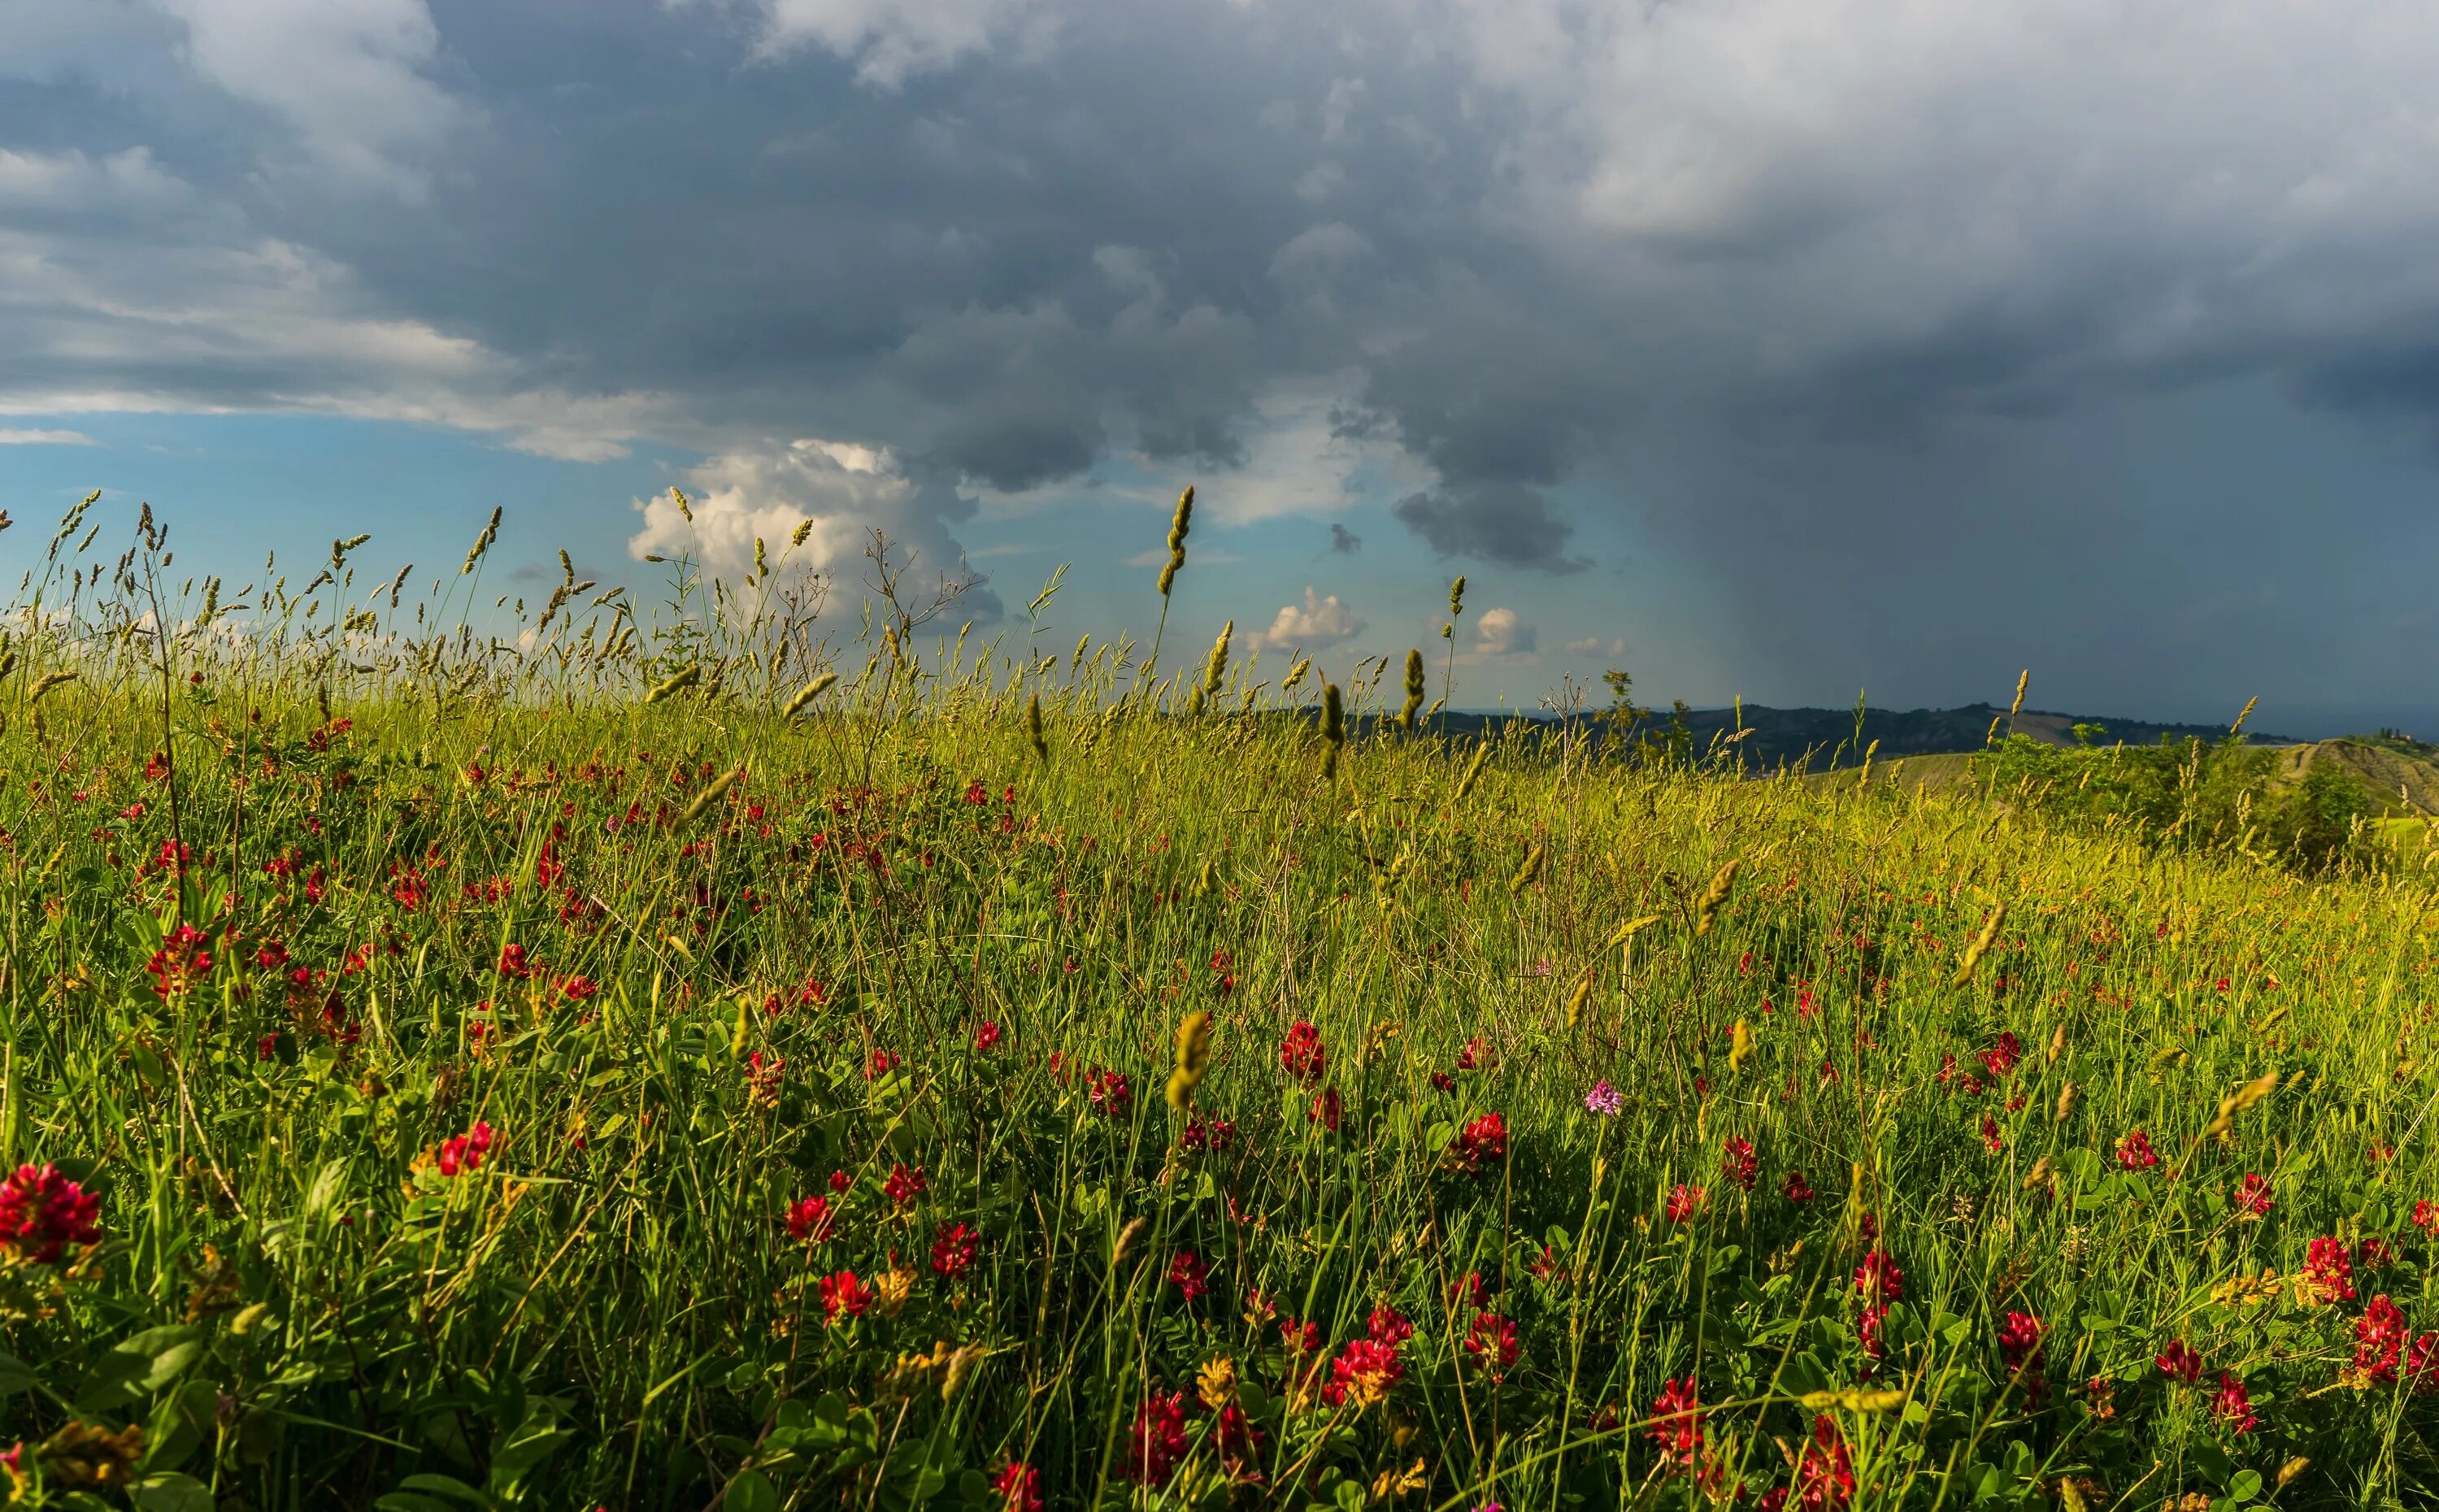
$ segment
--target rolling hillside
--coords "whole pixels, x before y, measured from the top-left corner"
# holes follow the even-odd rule
[[[2351,737],[2276,747],[2261,793],[2266,800],[2295,792],[2316,773],[2334,771],[2362,794],[2372,822],[2385,844],[2413,857],[2424,854],[2433,839],[2433,824],[2439,824],[2439,746],[2392,738]],[[1953,794],[1985,779],[1975,767],[1975,752],[1948,752],[1914,756],[1877,764],[1873,781]],[[1852,773],[1823,771],[1809,778],[1817,786],[1855,780]],[[2104,749],[2093,758],[2106,763],[2110,756]]]
[[[2439,815],[2439,745],[2395,738],[2351,737],[2292,746],[2279,753],[2278,780],[2294,784],[2318,766],[2330,765],[2343,773],[2375,800],[2383,817],[2401,818]]]
[[[1816,766],[1859,764],[1862,750],[1878,741],[1877,760],[1947,753],[1967,753],[1982,749],[1996,720],[2006,729],[2061,747],[2074,743],[2071,731],[2078,723],[2101,726],[2100,743],[2156,744],[2163,737],[2215,740],[2224,738],[2227,726],[2173,723],[2026,709],[2008,722],[2005,708],[1979,703],[1951,709],[1880,710],[1865,707],[1859,742],[1854,710],[1747,705],[1741,710],[1745,727],[1755,732],[1742,742],[1751,767],[1773,768],[1783,762]],[[1685,720],[1695,733],[1697,750],[1735,730],[1735,709],[1691,711]],[[2276,735],[2249,735],[2250,743],[2270,745],[2289,743]],[[1667,716],[1656,714],[1653,722],[1665,726]]]
[[[1739,715],[1750,735],[1737,744],[1748,771],[1773,771],[1784,765],[1819,769],[1860,764],[1862,750],[1878,741],[1877,761],[1942,754],[1968,754],[1983,748],[1995,720],[2005,725],[2005,708],[1979,703],[1951,709],[1886,710],[1865,707],[1859,742],[1854,709],[1783,708],[1747,703],[1741,708],[1691,709],[1682,717],[1697,756],[1736,731]],[[2077,723],[2098,724],[2106,733],[2096,738],[2103,744],[2154,745],[2163,737],[2215,741],[2225,737],[2227,727],[2066,714],[2026,709],[2012,721],[2014,731],[2062,748],[2074,743],[2071,732]],[[1555,730],[1563,722],[1545,716],[1449,712],[1436,719],[1436,727],[1461,739],[1478,738],[1521,718]],[[1638,737],[1664,739],[1673,720],[1667,710],[1654,710],[1635,726]],[[1606,718],[1590,715],[1577,717],[1600,739],[1611,730]],[[2275,746],[2292,743],[2275,735],[2249,734],[2250,744]]]

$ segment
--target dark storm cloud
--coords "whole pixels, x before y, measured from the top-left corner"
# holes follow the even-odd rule
[[[1426,541],[1441,558],[1469,557],[1503,564],[1558,574],[1577,573],[1593,564],[1588,559],[1567,556],[1564,551],[1575,527],[1554,514],[1549,502],[1540,491],[1522,484],[1472,484],[1454,489],[1411,494],[1393,507],[1394,516]]]
[[[1207,476],[1255,466],[1280,385],[1327,387],[1333,435],[1410,464],[1390,514],[1433,553],[1591,582],[1631,571],[1642,540],[1713,585],[1715,631],[1795,685],[1868,663],[1950,685],[2035,633],[2101,675],[2128,642],[2342,649],[2329,604],[2361,548],[2428,512],[2394,471],[2373,491],[2312,499],[2274,605],[2199,581],[2194,542],[2243,511],[2291,519],[2226,456],[2273,419],[2331,468],[2347,443],[2295,409],[2429,435],[2439,402],[2439,285],[2421,252],[2439,224],[2439,164],[2380,102],[2439,99],[2439,29],[2409,9],[2376,6],[2336,29],[2265,0],[2135,26],[2104,0],[1914,12],[1838,0],[1587,9],[1548,0],[1085,6],[961,0],[897,8],[848,0],[30,0],[0,12],[0,339],[12,354],[0,404],[307,407],[493,431],[528,449],[584,458],[649,439],[711,453],[742,517],[771,503],[908,525],[937,552],[953,550],[957,484],[1020,493],[1077,480],[1117,454]],[[823,471],[774,449],[810,436],[888,450],[894,471]],[[2036,588],[2018,600],[1981,587],[1996,560]]]
[[[721,394],[757,424],[794,418],[810,396],[864,431],[1012,487],[1066,474],[1110,443],[1215,465],[1237,458],[1253,387],[1296,364],[1304,337],[1280,324],[1284,297],[1261,272],[1317,215],[1290,187],[1311,164],[1310,128],[1294,136],[1263,128],[1252,42],[1223,15],[1180,9],[1166,26],[1114,17],[1040,63],[915,77],[896,91],[860,86],[850,66],[815,48],[763,62],[707,8],[625,7],[625,46],[583,45],[595,16],[521,7],[442,8],[440,25],[474,76],[515,75],[517,93],[489,99],[487,135],[506,150],[435,189],[439,214],[330,215],[315,238],[437,320],[476,329],[504,351],[629,386]],[[1266,80],[1288,96],[1326,95],[1326,73]]]
[[[1330,526],[1330,548],[1334,553],[1342,555],[1353,555],[1359,552],[1362,546],[1362,538],[1351,531],[1343,523],[1333,522]]]
[[[2361,417],[2382,424],[2400,424],[2412,432],[2439,463],[2439,318],[2431,323],[2401,330],[2377,346],[2333,357],[2304,373],[2296,388],[2305,402],[2333,412]]]

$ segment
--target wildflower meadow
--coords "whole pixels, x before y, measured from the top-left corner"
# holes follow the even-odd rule
[[[26,1507],[488,1509],[1060,1508],[2163,1507],[2429,1505],[2439,1493],[2439,1167],[2424,1127],[2438,1086],[2433,894],[2411,867],[2309,878],[2179,842],[2054,827],[2002,791],[1927,791],[1866,767],[1809,776],[1529,720],[1460,741],[1434,722],[1463,670],[1435,648],[1361,665],[1181,643],[1194,579],[1180,506],[1151,644],[1042,634],[1058,584],[996,627],[964,624],[956,581],[876,543],[862,584],[820,588],[775,539],[731,578],[670,560],[665,604],[563,577],[531,603],[484,586],[497,515],[460,566],[358,572],[362,537],[232,584],[185,577],[169,525],[85,502],[46,538],[22,525],[0,544],[27,572],[0,660],[8,1030],[0,1153],[0,1471]]]

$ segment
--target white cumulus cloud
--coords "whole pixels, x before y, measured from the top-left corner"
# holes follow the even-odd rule
[[[1538,649],[1538,631],[1512,608],[1495,607],[1484,613],[1474,626],[1473,654],[1486,659],[1514,658],[1533,654]]]
[[[1259,639],[1264,645],[1318,649],[1352,640],[1363,631],[1367,623],[1336,595],[1321,596],[1310,586],[1305,587],[1302,604],[1282,606]]]
[[[944,518],[964,508],[952,491],[927,488],[909,478],[891,451],[853,442],[801,437],[791,442],[717,454],[687,472],[685,483],[693,518],[689,524],[669,493],[633,502],[644,525],[627,543],[633,558],[691,553],[714,573],[734,573],[751,565],[757,538],[773,561],[825,574],[858,560],[877,528],[910,554],[919,581],[955,569],[963,554],[946,532]],[[808,528],[801,546],[790,544],[800,525]]]

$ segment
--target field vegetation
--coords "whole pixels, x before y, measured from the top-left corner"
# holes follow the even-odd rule
[[[564,576],[543,603],[485,596],[493,525],[426,593],[352,566],[363,538],[239,588],[183,578],[165,526],[100,517],[88,500],[35,550],[0,671],[8,1034],[0,1114],[0,1469],[17,1505],[161,1508],[1310,1508],[2420,1506],[2439,1489],[2439,1173],[2425,1118],[2439,1089],[2430,874],[2414,864],[2292,866],[2213,809],[2206,781],[2145,787],[2140,826],[2020,801],[2030,768],[1949,792],[1890,782],[1886,769],[1753,778],[1720,752],[1520,729],[1456,743],[1427,718],[1459,669],[1445,654],[1331,668],[1207,651],[1050,636],[1055,584],[999,631],[959,629],[958,587],[877,542],[854,604],[792,572],[783,540],[732,581],[675,561],[662,610]],[[1162,607],[1192,591],[1181,506]]]

